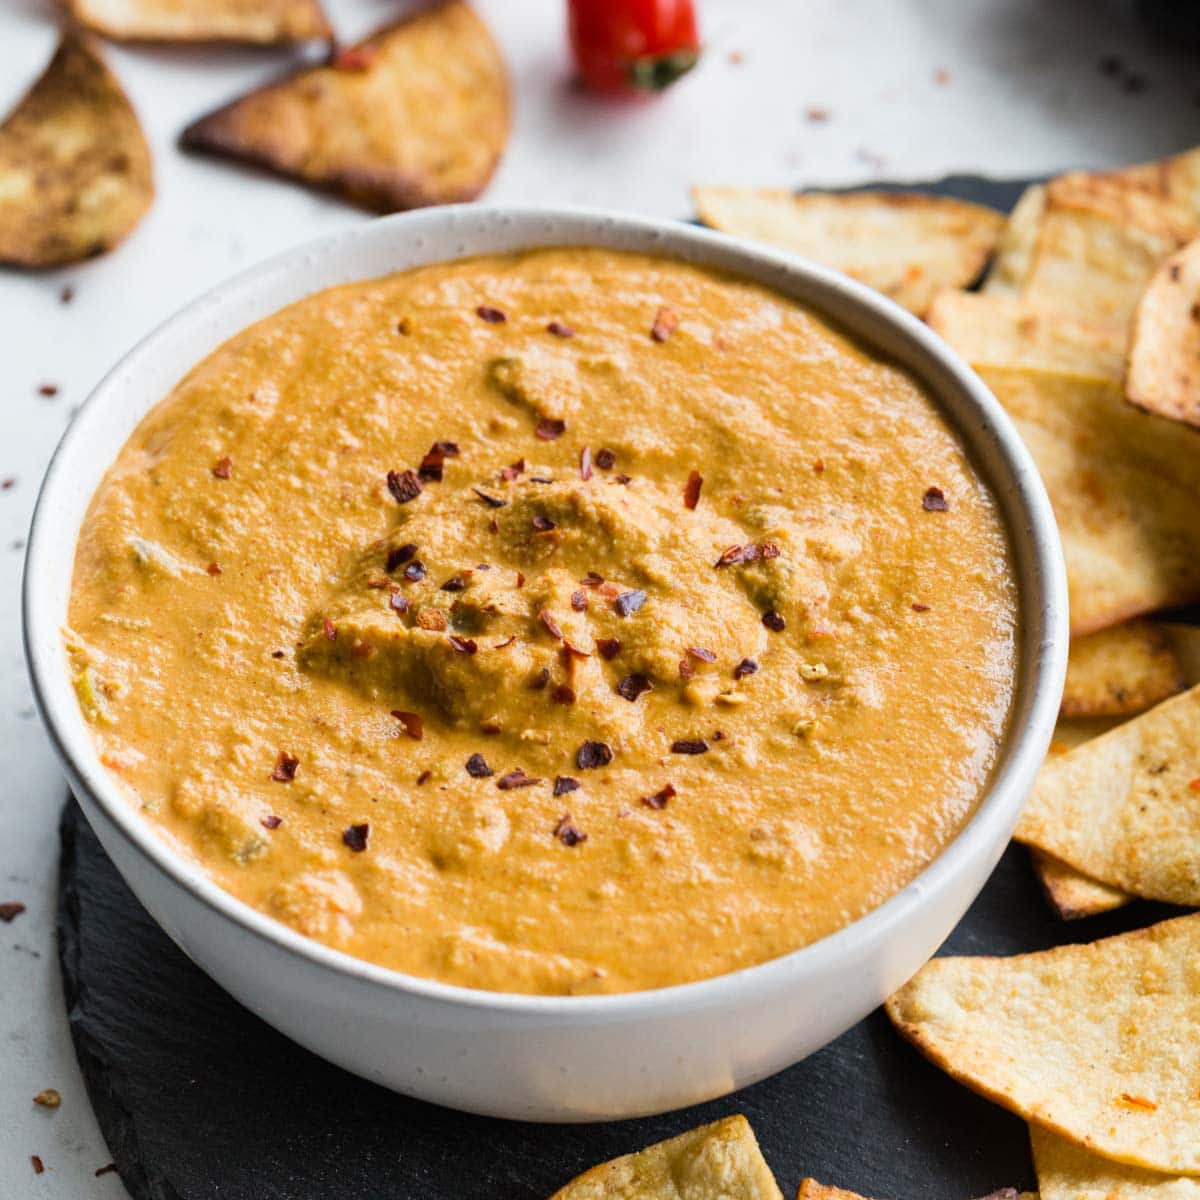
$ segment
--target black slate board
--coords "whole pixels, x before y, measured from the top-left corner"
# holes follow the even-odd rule
[[[58,933],[65,994],[74,1043],[97,1118],[133,1200],[540,1200],[586,1167],[734,1111],[746,1113],[786,1194],[807,1174],[873,1196],[960,1200],[1002,1187],[1034,1187],[1024,1123],[956,1084],[903,1043],[878,1011],[821,1052],[771,1079],[720,1101],[656,1118],[589,1126],[529,1125],[472,1117],[405,1098],[353,1077],[298,1048],[242,1008],[203,974],[163,934],[125,886],[73,801],[63,810]],[[1009,954],[1102,936],[1159,920],[1169,909],[1140,903],[1106,916],[1066,925],[1051,915],[1023,850],[1011,846],[993,877],[941,952]],[[1026,183],[956,175],[933,184],[883,185],[932,191],[1009,209]]]

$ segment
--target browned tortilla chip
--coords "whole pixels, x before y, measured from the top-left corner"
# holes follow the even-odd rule
[[[918,315],[924,314],[937,291],[945,287],[966,287],[980,275],[995,245],[1005,219],[995,210],[955,199],[915,193],[875,192],[794,194],[783,190],[696,186],[691,195],[702,222],[724,232],[777,246],[841,271],[882,292]]]
[[[1126,403],[1120,387],[1077,376],[981,367],[980,372],[1014,419],[1042,474],[1058,521],[1067,563],[1072,632],[1076,637],[1158,609],[1188,603],[1200,598],[1200,520],[1196,519],[1200,489],[1200,432],[1141,412]]]
[[[1142,190],[1188,210],[1200,220],[1200,147],[1164,159],[1110,171],[1098,172],[1099,177],[1117,184]]]
[[[1164,632],[1154,623],[1141,619],[1129,621],[1071,641],[1061,712],[1063,716],[1126,716],[1136,714],[1183,690],[1186,685],[1182,666]]]
[[[560,1189],[550,1200],[738,1200],[783,1200],[746,1118],[739,1114],[685,1133],[637,1152],[594,1167]]]
[[[1033,184],[1024,191],[1009,216],[997,244],[997,248],[983,285],[983,292],[999,295],[1017,295],[1027,277],[1035,249],[1046,202],[1046,188],[1044,184]]]
[[[1200,1177],[1175,1174],[1163,1174],[1120,1163],[1093,1154],[1049,1130],[1031,1124],[1030,1136],[1040,1195],[1044,1200],[1200,1200]]]
[[[0,127],[0,261],[26,267],[48,267],[76,261],[107,251],[121,241],[141,219],[154,197],[150,152],[134,111],[115,77],[85,41],[67,34],[41,77]]]
[[[1133,898],[1121,890],[1091,879],[1053,856],[1036,849],[1031,849],[1032,862],[1048,901],[1063,920],[1074,920],[1086,918],[1117,909],[1131,902]]]
[[[185,145],[250,161],[381,212],[473,199],[484,189],[498,162],[509,133],[508,73],[491,33],[466,2],[445,0],[383,29],[356,47],[340,51],[327,66],[310,67],[236,101],[193,124],[183,133]]]
[[[844,1189],[823,1184],[810,1177],[802,1179],[797,1192],[797,1200],[865,1200],[860,1194]]]
[[[1097,942],[1005,958],[936,958],[888,1001],[887,1012],[902,1034],[953,1077],[1033,1123],[1046,1126],[1091,1151],[1116,1160],[1164,1172],[1200,1174],[1200,1108],[1196,1086],[1200,1075],[1200,1038],[1195,1035],[1200,998],[1200,917],[1198,913]]]
[[[1152,277],[1141,298],[1135,314],[1126,383],[1126,396],[1133,404],[1164,417],[1200,427],[1200,240],[1196,240],[1164,262]]]
[[[1137,896],[1200,907],[1200,687],[1195,687],[1062,756],[1047,759],[1014,833],[1017,839],[1051,853],[1092,878]]]
[[[229,42],[265,44],[329,38],[332,32],[318,0],[68,0],[71,14],[81,23],[111,38],[122,40]]]

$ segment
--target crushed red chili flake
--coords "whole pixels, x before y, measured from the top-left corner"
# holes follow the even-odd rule
[[[418,582],[424,580],[427,574],[425,566],[420,560],[411,562],[405,566],[403,574],[406,579],[413,582]]]
[[[616,657],[620,652],[622,644],[619,639],[613,638],[596,639],[596,647],[600,654],[606,661],[610,661]]]
[[[285,657],[285,650],[276,650],[272,652],[271,657],[274,659],[281,659]]]
[[[424,722],[422,717],[416,713],[399,710],[391,710],[391,716],[398,721],[405,732],[413,739],[419,741],[423,739],[424,731]]]
[[[59,387],[51,383],[44,383],[38,387],[38,393],[44,397],[51,398],[57,395],[59,391]]]
[[[5,490],[10,490],[15,486],[17,481],[15,477],[7,477],[0,482],[0,489]]]
[[[566,422],[560,418],[542,417],[535,428],[535,435],[539,440],[550,441],[556,440],[563,435],[566,429]]]
[[[359,46],[339,48],[332,54],[331,65],[335,70],[360,73],[368,70],[377,56],[378,51],[375,47],[364,45]]]
[[[641,798],[641,803],[653,809],[660,810],[666,807],[668,801],[676,796],[677,792],[672,784],[668,783],[661,789],[652,795]]]
[[[573,777],[560,775],[555,778],[553,786],[553,795],[557,797],[573,792],[579,789],[581,785],[579,780]]]
[[[501,790],[509,790],[541,784],[541,779],[527,775],[523,769],[516,768],[502,776],[497,782],[497,788]]]
[[[219,479],[226,480],[230,479],[232,475],[232,460],[227,456],[221,458],[215,463],[211,469],[213,476]]]
[[[559,704],[568,705],[574,704],[576,700],[576,694],[572,688],[564,684],[555,687],[551,694],[552,701]]]
[[[655,342],[662,343],[666,341],[679,325],[679,316],[672,309],[665,307],[660,307],[655,316],[650,332],[650,336]]]
[[[591,653],[577,646],[564,636],[563,641],[563,654],[567,659],[574,658],[582,659],[591,658]]]
[[[823,458],[817,458],[812,465],[814,472],[821,473],[827,468]]]
[[[750,563],[761,559],[770,560],[779,557],[780,551],[778,546],[770,541],[758,544],[748,544],[744,546],[730,546],[724,551],[714,565],[717,568],[744,563]]]
[[[786,621],[784,617],[776,611],[772,610],[764,614],[762,618],[762,622],[765,627],[774,632],[783,632],[786,628]]]
[[[61,303],[65,305],[71,303],[75,295],[75,289],[72,285],[68,284],[61,289],[59,298]]]
[[[329,618],[324,618],[322,627],[324,637],[331,642],[337,640],[337,628],[334,622]]]
[[[295,779],[300,759],[281,750],[274,768],[270,777],[273,782],[290,783]]]
[[[472,490],[477,496],[481,500],[490,508],[498,508],[506,506],[508,502],[504,499],[487,494],[477,487],[473,487]]]
[[[562,338],[572,338],[575,334],[575,329],[558,319],[553,319],[546,326],[547,331],[556,336]]]
[[[390,573],[400,566],[410,561],[418,551],[418,545],[414,543],[406,543],[388,550],[386,561],[386,570]]]
[[[589,571],[579,582],[586,587],[598,587],[604,583],[604,577],[593,571]]]
[[[476,307],[476,313],[479,318],[487,323],[495,324],[504,323],[507,319],[505,312],[497,307],[482,304]]]
[[[282,823],[282,818],[277,815],[270,814],[260,818],[260,823],[266,830],[273,830],[278,828]]]
[[[404,336],[411,335],[413,328],[413,323],[410,317],[404,316],[398,320],[396,327],[398,333]]]
[[[925,511],[934,512],[943,512],[948,511],[949,505],[941,488],[931,486],[924,494],[922,498],[922,504]]]
[[[688,647],[686,653],[690,656],[700,661],[711,664],[717,661],[717,656],[715,652],[703,647]]]
[[[583,743],[577,751],[575,760],[578,769],[595,769],[607,765],[612,761],[613,755],[611,748],[604,742],[589,740]]]
[[[542,667],[533,677],[530,683],[531,690],[542,690],[549,682],[551,674],[549,667]]]
[[[460,448],[457,442],[447,440],[438,440],[433,443],[432,450],[439,451],[445,458],[456,458],[460,456]]]
[[[44,1173],[45,1169],[43,1161],[39,1155],[31,1154],[30,1158],[33,1171],[36,1175],[40,1175]]]
[[[692,470],[689,474],[685,487],[683,498],[684,505],[688,510],[693,510],[697,507],[701,492],[703,481],[702,477],[696,470]]]
[[[646,676],[635,672],[619,681],[615,689],[620,696],[630,702],[634,702],[643,694],[654,689],[652,683]]]
[[[571,593],[570,602],[572,609],[578,612],[583,612],[587,610],[588,606],[588,597],[586,591],[579,589]]]
[[[218,563],[214,561],[209,563],[206,570],[209,575],[214,577],[218,576],[222,573],[222,569]]]
[[[555,530],[557,527],[557,523],[541,514],[537,514],[532,517],[531,522],[534,530],[540,533]]]
[[[472,778],[484,778],[491,777],[494,773],[481,753],[475,752],[466,760],[465,769]]]
[[[632,480],[632,476],[622,473],[618,473],[614,478],[615,482],[623,486],[627,486]]]
[[[440,590],[448,592],[460,592],[466,589],[467,585],[467,580],[460,575],[456,575],[447,580],[441,585]]]
[[[551,636],[559,640],[563,639],[563,630],[548,609],[542,608],[538,614],[538,619]]]
[[[515,635],[511,635],[506,639],[500,643],[496,643],[493,647],[495,649],[502,649],[506,648],[517,640]]]
[[[419,774],[416,779],[416,785],[421,786],[428,782],[432,775],[432,770],[426,769]]]
[[[523,457],[514,463],[501,469],[500,474],[501,479],[506,482],[511,482],[517,479],[526,469],[526,462]]]
[[[636,589],[624,592],[617,596],[614,602],[614,608],[618,616],[624,618],[640,610],[646,602],[647,594],[644,590]]]
[[[472,639],[460,637],[456,635],[449,635],[447,640],[452,648],[458,652],[470,655],[474,655],[478,649],[476,641]]]
[[[387,474],[387,487],[398,504],[408,503],[418,497],[423,490],[423,485],[416,473],[411,470],[407,469],[400,472],[390,470]]]
[[[679,674],[682,679],[691,679],[695,674],[695,667],[686,659],[679,660]]]
[[[424,482],[442,482],[444,475],[444,465],[446,454],[436,442],[433,447],[424,456],[418,469],[418,477]]]
[[[712,735],[712,740],[716,741],[720,741],[724,739],[724,733],[720,730],[715,730]]]
[[[750,658],[743,658],[735,667],[733,673],[735,680],[739,680],[747,676],[752,675],[758,671],[759,665],[756,661]]]
[[[564,813],[560,818],[555,828],[554,834],[565,846],[573,847],[582,843],[588,839],[588,834],[580,830],[574,823],[569,813]]]
[[[593,475],[592,464],[592,456],[590,447],[584,446],[581,451],[580,456],[580,475],[582,481],[587,481],[591,479]]]
[[[0,903],[0,920],[6,924],[10,923],[26,911],[27,907],[23,902],[8,902]]]
[[[708,742],[702,739],[681,739],[673,742],[671,746],[671,752],[676,754],[691,755],[699,755],[705,753],[709,750]]]
[[[914,612],[921,613],[926,612],[930,610],[930,606],[920,602],[913,602],[911,607]]]
[[[391,609],[399,615],[406,613],[410,607],[410,600],[399,591],[395,591],[389,594],[389,605]]]
[[[595,454],[595,463],[598,468],[605,471],[610,470],[615,466],[616,460],[616,454],[611,450],[606,448],[602,448]]]
[[[117,1172],[118,1168],[113,1161],[99,1168],[94,1173],[94,1177],[100,1177]]]
[[[524,573],[518,570],[515,575],[515,587],[519,589],[523,588],[526,581]]]
[[[368,822],[350,825],[342,834],[342,842],[353,852],[357,853],[367,850],[370,827]]]

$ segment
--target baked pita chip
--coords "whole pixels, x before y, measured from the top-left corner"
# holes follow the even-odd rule
[[[846,273],[883,293],[916,314],[923,315],[940,288],[968,286],[980,275],[994,248],[1005,218],[993,209],[951,198],[915,193],[875,191],[795,194],[785,190],[698,186],[692,190],[693,202],[703,223],[723,232],[779,247]]]
[[[1120,908],[1131,902],[1134,898],[1119,889],[1092,879],[1043,851],[1031,849],[1033,867],[1048,901],[1061,919],[1070,921],[1094,916]]]
[[[1145,620],[1135,619],[1071,641],[1065,687],[1060,710],[1064,717],[1135,715],[1183,690],[1186,686],[1183,668],[1167,636],[1158,625]]]
[[[782,1196],[745,1117],[739,1114],[685,1133],[637,1152],[594,1167],[558,1190],[550,1200],[782,1200]]]
[[[980,373],[1012,416],[1041,473],[1055,511],[1066,557],[1073,636],[1080,636],[1159,609],[1189,603],[1200,598],[1200,432],[1144,413],[1127,404],[1120,386],[1062,374],[980,367]]]
[[[331,38],[332,32],[318,0],[68,0],[69,10],[78,22],[112,39],[133,41],[214,42],[269,44]]]
[[[1010,214],[998,241],[996,251],[983,286],[983,292],[999,295],[1018,295],[1030,269],[1046,204],[1046,187],[1042,184],[1033,184],[1023,192]]]
[[[1200,1059],[1196,1022],[1200,999],[1200,913],[1103,940],[1012,957],[935,958],[886,1003],[887,1012],[901,1033],[949,1075],[1033,1123],[1045,1126],[1094,1153],[1155,1171],[1200,1174],[1200,1104],[1197,1099]]]
[[[1092,1154],[1070,1141],[1046,1129],[1031,1124],[1030,1129],[1031,1146],[1042,1200],[1200,1200],[1200,1178],[1195,1176],[1162,1174],[1116,1162]]]
[[[462,0],[443,0],[377,32],[360,45],[339,52],[328,65],[307,68],[232,103],[191,125],[183,135],[184,145],[248,161],[337,194],[364,207],[382,212],[474,199],[486,186],[501,156],[509,131],[508,75],[498,47],[483,21]]]
[[[0,261],[25,267],[51,267],[95,256],[115,246],[137,225],[149,207],[154,193],[150,151],[135,113],[114,74],[82,39],[66,34],[41,77],[0,127]]]
[[[1154,274],[1135,309],[1125,393],[1130,402],[1157,415],[1200,427],[1200,240],[1196,240],[1164,262]]]
[[[945,289],[936,295],[925,319],[970,365],[1029,369],[1084,376],[1093,379],[1119,381],[1124,374],[1127,332],[1122,325],[1099,320],[1078,319],[1062,312],[1039,310],[1016,296]]]
[[[1051,853],[1088,876],[1139,897],[1200,907],[1200,687],[1195,687],[1062,756],[1046,760],[1013,835],[1018,840]]]

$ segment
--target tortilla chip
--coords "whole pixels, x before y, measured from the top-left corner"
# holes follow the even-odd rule
[[[43,74],[0,127],[0,261],[26,267],[48,267],[73,262],[101,253],[115,246],[135,227],[150,206],[154,193],[150,152],[135,113],[116,78],[84,40],[66,34]]]
[[[1139,897],[1200,907],[1200,704],[1200,687],[1195,687],[1061,757],[1048,759],[1024,808],[1014,838],[1047,851],[1089,876]]]
[[[1151,279],[1137,306],[1130,348],[1126,392],[1129,402],[1161,416],[1200,427],[1200,240],[1196,240],[1162,264]]]
[[[754,1200],[782,1200],[782,1196],[745,1117],[740,1113],[590,1169],[557,1191],[550,1200]]]
[[[508,138],[509,110],[507,71],[497,46],[483,21],[462,0],[443,0],[381,30],[356,47],[337,53],[329,65],[307,68],[236,101],[190,126],[182,136],[186,146],[246,160],[334,193],[357,204],[381,212],[474,199],[490,180]]]
[[[1200,521],[1196,517],[1200,486],[1200,432],[1141,412],[1126,403],[1119,386],[1062,374],[981,367],[980,372],[1016,423],[1042,474],[1058,521],[1068,572],[1072,634],[1078,637],[1142,614],[1200,599]]]
[[[1031,849],[1033,865],[1047,899],[1061,919],[1070,921],[1094,916],[1120,908],[1131,902],[1134,898],[1119,889],[1089,878],[1055,857],[1037,849]]]
[[[1124,375],[1127,333],[1123,325],[1097,320],[1081,320],[1060,312],[1040,310],[1015,296],[946,289],[937,294],[925,319],[965,360],[975,367],[991,366],[1038,370],[1077,375],[1095,379],[1119,381]]]
[[[1045,1200],[1200,1200],[1200,1179],[1194,1176],[1162,1174],[1115,1162],[1089,1153],[1073,1143],[1046,1129],[1031,1124],[1030,1137],[1040,1195]]]
[[[1164,159],[1110,171],[1095,173],[1101,178],[1117,184],[1142,190],[1187,210],[1200,219],[1200,147]]]
[[[810,1177],[802,1179],[797,1192],[797,1200],[866,1200],[860,1194],[844,1189],[823,1184]]]
[[[1164,632],[1152,622],[1137,619],[1071,641],[1065,687],[1060,709],[1062,716],[1127,716],[1139,713],[1186,688],[1182,666]]]
[[[918,315],[923,315],[940,288],[968,286],[980,275],[994,248],[1005,218],[995,210],[960,200],[921,193],[870,191],[834,194],[818,193],[796,194],[783,190],[724,187],[695,187],[691,194],[700,219],[707,225],[730,234],[773,245],[846,273],[883,293]]]
[[[901,1033],[949,1075],[1033,1123],[1044,1125],[1097,1154],[1157,1171],[1200,1173],[1200,1105],[1195,1094],[1200,1073],[1200,1039],[1194,1030],[1200,998],[1200,913],[1089,944],[1069,945],[1015,957],[935,958],[886,1003],[887,1012]]]
[[[1173,623],[1165,623],[1160,626],[1171,645],[1173,652],[1181,664],[1186,683],[1190,686],[1200,683],[1200,625]]]
[[[213,42],[268,44],[330,38],[333,34],[318,0],[67,0],[74,19],[112,39],[138,41]]]
[[[997,244],[996,252],[983,285],[983,292],[999,295],[1018,295],[1029,272],[1035,250],[1046,203],[1046,187],[1042,184],[1033,184],[1023,192],[1010,214]]]

